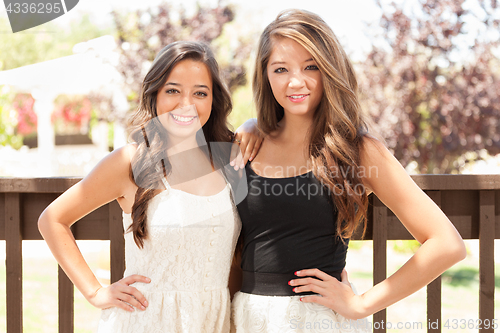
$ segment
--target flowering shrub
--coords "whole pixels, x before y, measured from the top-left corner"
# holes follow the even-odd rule
[[[20,94],[22,93],[16,95],[12,103],[13,108],[17,113],[17,133],[21,135],[26,136],[36,133],[37,127],[37,115],[33,109],[34,101],[33,97],[29,94]]]
[[[52,116],[52,122],[54,123],[56,132],[60,134],[67,134],[86,133],[88,130],[89,123],[91,116],[92,104],[87,97],[76,97],[60,96],[56,101],[56,106]]]

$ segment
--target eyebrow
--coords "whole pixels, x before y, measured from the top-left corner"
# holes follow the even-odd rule
[[[165,86],[169,85],[178,86],[182,86],[181,84],[173,82],[169,82],[165,83]],[[209,90],[211,89],[208,86],[204,85],[195,85],[195,87],[200,88],[205,88]]]
[[[270,64],[271,66],[274,65],[284,64],[287,62],[280,61],[277,61],[273,62]],[[305,62],[309,62],[315,60],[312,58],[310,58],[304,61]]]

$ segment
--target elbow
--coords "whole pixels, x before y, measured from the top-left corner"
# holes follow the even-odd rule
[[[449,246],[448,245],[448,250],[446,254],[446,255],[452,263],[452,265],[453,265],[465,259],[467,255],[466,247],[465,246],[464,241],[460,238],[462,237],[457,237],[459,238],[448,244],[454,244]]]
[[[40,216],[38,220],[37,225],[39,232],[42,236],[42,238],[45,230],[46,230],[47,226],[47,220],[45,217],[45,209]]]
[[[463,240],[460,240],[460,247],[458,251],[457,249],[457,253],[458,261],[456,262],[464,260],[466,258],[467,254],[466,248],[464,243]]]

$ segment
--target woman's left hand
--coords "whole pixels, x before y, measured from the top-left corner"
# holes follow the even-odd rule
[[[354,294],[348,279],[347,271],[344,269],[341,274],[341,281],[340,281],[318,269],[305,269],[295,273],[298,277],[302,276],[306,278],[298,278],[290,281],[290,286],[296,286],[293,291],[298,293],[303,292],[312,292],[320,295],[303,296],[300,300],[303,302],[314,302],[325,306],[333,310],[348,319],[360,319],[365,317],[362,305],[362,296]]]
[[[243,169],[248,161],[253,159],[256,156],[264,138],[258,128],[256,119],[253,118],[248,120],[236,130],[234,138],[234,143],[236,143],[231,151],[230,163],[237,171],[239,168]]]

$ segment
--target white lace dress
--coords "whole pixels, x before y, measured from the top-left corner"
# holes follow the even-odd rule
[[[237,292],[234,296],[233,301],[231,333],[328,333],[372,333],[371,324],[367,318],[356,320],[349,320],[332,310],[322,305],[315,303],[305,303],[299,300],[301,296],[266,296]],[[354,291],[357,294],[355,287],[351,284]]]
[[[139,274],[151,278],[151,284],[137,283],[131,284],[144,295],[149,304],[145,311],[137,310],[129,312],[115,307],[103,310],[99,324],[98,333],[114,332],[119,333],[164,333],[168,332],[197,333],[230,332],[230,298],[228,288],[228,279],[233,253],[241,227],[239,216],[232,199],[229,184],[218,194],[210,196],[199,196],[171,188],[164,179],[166,190],[155,196],[149,203],[147,214],[149,237],[144,243],[144,249],[139,249],[135,243],[131,232],[125,233],[125,247],[126,269],[123,275]],[[124,231],[132,222],[130,214],[123,213]]]

